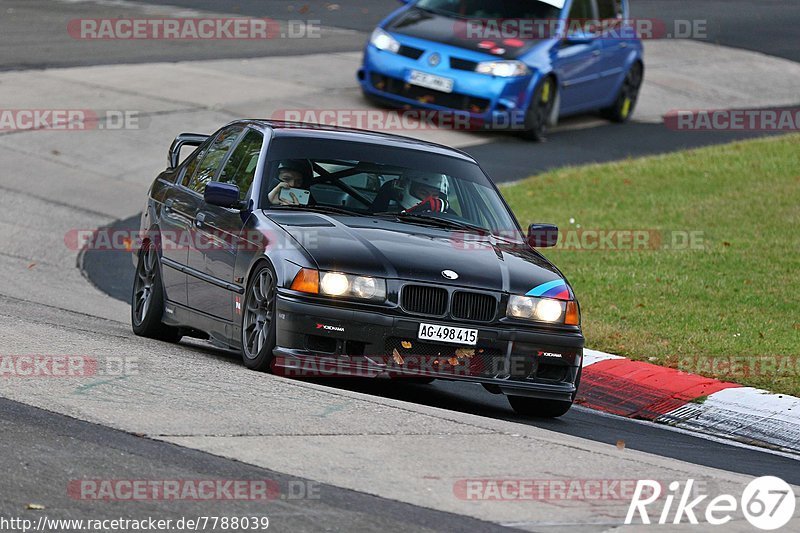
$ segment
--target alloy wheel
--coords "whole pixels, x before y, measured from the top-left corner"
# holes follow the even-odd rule
[[[157,262],[155,246],[150,242],[147,247],[143,252],[137,267],[136,276],[134,282],[134,317],[137,324],[141,324],[145,319],[152,303],[153,298],[154,286],[157,280],[156,275]]]
[[[255,359],[261,352],[268,341],[272,326],[276,289],[271,271],[267,267],[258,273],[256,278],[250,288],[246,299],[243,326],[243,344],[245,356],[249,359]]]

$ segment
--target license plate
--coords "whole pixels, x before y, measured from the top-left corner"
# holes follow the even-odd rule
[[[449,78],[434,75],[419,71],[412,70],[409,76],[408,83],[415,85],[448,93],[453,92],[454,80]]]
[[[465,345],[476,345],[478,337],[478,330],[456,327],[421,323],[419,329],[418,338],[422,340],[430,340]]]

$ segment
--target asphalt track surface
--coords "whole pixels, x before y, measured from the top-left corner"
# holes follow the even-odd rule
[[[109,519],[124,518],[140,520],[147,517],[158,519],[185,517],[191,519],[202,516],[269,517],[269,530],[288,531],[508,531],[505,527],[462,516],[423,508],[286,475],[170,444],[147,439],[0,398],[0,469],[5,473],[0,478],[0,516],[24,518],[37,521],[42,514],[51,519]],[[108,502],[78,498],[64,489],[76,479],[248,480],[267,480],[281,492],[274,499],[251,501],[235,500],[193,501],[145,500]],[[26,510],[27,505],[47,501],[45,510]],[[299,498],[311,494],[316,497]]]
[[[392,0],[372,0],[334,3],[316,0],[302,2],[247,0],[224,2],[209,0],[177,0],[166,2],[135,0],[112,2],[105,0],[4,0],[0,9],[0,71],[126,63],[144,63],[294,55],[361,50],[371,29],[397,5]],[[566,118],[565,124],[577,125],[552,132],[547,143],[534,144],[507,133],[498,132],[490,141],[465,149],[479,160],[492,178],[499,182],[521,179],[535,173],[560,166],[607,162],[623,158],[657,154],[757,137],[759,133],[722,131],[708,132],[672,131],[659,124],[638,123],[634,122],[621,126],[600,121],[598,125],[586,127],[580,123],[589,117]],[[113,18],[159,16],[159,11],[142,13],[140,7],[153,5],[176,6],[203,13],[265,17],[278,20],[299,20],[320,21],[321,27],[338,29],[323,32],[320,39],[273,39],[266,41],[83,41],[72,38],[66,31],[67,21],[80,18]],[[669,27],[673,19],[706,21],[707,41],[766,53],[800,61],[794,28],[800,23],[800,13],[795,0],[772,0],[768,3],[746,0],[702,0],[691,2],[676,0],[642,0],[633,2],[633,16],[665,20]]]
[[[298,2],[290,0],[239,0],[231,3],[214,0],[172,0],[165,2],[142,0],[127,0],[132,4],[162,4],[209,12],[272,18],[279,20],[318,20],[325,26],[348,29],[356,33],[317,39],[272,40],[266,43],[228,42],[199,43],[175,42],[85,42],[72,39],[65,30],[67,21],[81,17],[99,18],[132,16],[137,13],[123,5],[107,5],[90,2],[67,3],[51,0],[4,0],[0,5],[0,31],[4,45],[0,51],[0,70],[121,63],[252,57],[268,55],[293,55],[326,51],[359,51],[373,27],[399,4],[391,0],[373,0],[332,2],[316,0]],[[661,19],[669,25],[675,19],[705,21],[706,37],[704,41],[761,52],[775,56],[800,61],[796,30],[800,21],[800,11],[795,0],[632,0],[632,17]]]
[[[622,441],[630,448],[707,466],[756,476],[763,475],[783,476],[789,483],[800,483],[800,467],[797,460],[747,447],[741,447],[690,435],[653,424],[604,415],[585,408],[575,408],[562,418],[554,420],[534,420],[516,415],[509,406],[505,396],[490,394],[478,385],[437,380],[433,384],[425,386],[374,380],[328,379],[317,383],[383,397],[537,426],[545,429],[609,444]],[[82,254],[80,261],[83,274],[103,291],[120,300],[129,302],[134,271],[129,253],[96,249]],[[138,217],[132,217],[109,226],[110,231],[138,229]],[[239,354],[231,354],[235,361]]]
[[[498,140],[465,149],[482,162],[490,175],[502,177],[499,181],[516,179],[554,167],[587,162],[615,160],[631,156],[659,153],[747,138],[755,134],[723,132],[715,133],[672,132],[658,124],[635,123],[621,126],[609,124],[587,129],[570,129],[554,134],[549,143],[533,144],[499,133]],[[718,443],[647,424],[599,415],[588,410],[576,409],[560,420],[534,423],[552,430],[609,443],[624,440],[629,447],[697,463],[754,475],[797,471],[795,461],[755,450]],[[334,385],[393,398],[504,419],[527,422],[513,414],[504,397],[490,395],[481,388],[462,384],[439,382],[427,387],[401,385],[390,387],[368,383],[351,382]],[[128,301],[133,270],[128,254],[102,251],[87,253],[79,259],[85,276],[100,289],[118,299]],[[368,32],[387,10],[387,2],[368,1],[352,5],[343,2],[337,10],[325,9],[329,2],[303,2],[307,9],[301,17],[321,20],[323,25],[346,28],[358,32]],[[695,10],[683,11],[675,6],[684,2],[643,2],[637,4],[642,11],[633,15],[645,17],[706,18],[720,21],[729,14],[729,2],[694,2]],[[223,12],[286,19],[297,17],[296,11],[289,11],[289,6],[298,6],[293,2],[266,2],[243,0],[232,4],[226,4]],[[755,26],[730,34],[721,31],[726,26],[721,22],[717,26],[709,24],[710,40],[768,52],[773,51]],[[776,30],[768,42],[781,47],[781,23],[799,15],[787,2],[774,2],[764,9],[761,18],[775,23]],[[196,0],[177,0],[169,4],[206,11],[219,11],[219,2]],[[145,50],[129,49],[107,52],[107,54],[122,54],[121,60],[147,61],[158,60]],[[198,59],[237,53],[234,47],[209,51],[202,46],[190,51]],[[139,223],[136,216],[114,224],[114,228],[135,229]],[[177,54],[175,59],[186,59],[184,50],[172,50],[169,43],[162,43],[162,54]],[[356,51],[362,46],[355,34],[350,37]],[[316,43],[328,47],[332,44],[324,39]],[[284,50],[269,50],[267,54],[281,54]],[[761,49],[750,46],[755,42],[762,43]],[[248,58],[252,49],[243,52]],[[93,6],[93,10],[108,8]]]
[[[295,478],[164,443],[150,440],[0,399],[0,467],[6,474],[0,478],[0,514],[20,516],[26,504],[42,500],[59,503],[45,511],[52,517],[95,517],[96,506],[71,500],[64,494],[63,484],[90,471],[99,478],[152,477],[171,478],[267,478],[287,482]],[[304,2],[310,9],[301,18],[319,18],[323,25],[353,30],[321,40],[274,41],[266,44],[234,43],[203,45],[180,43],[80,43],[51,30],[76,17],[120,17],[130,15],[129,9],[88,2],[68,3],[45,0],[4,0],[0,5],[0,70],[7,70],[101,64],[248,57],[359,50],[370,28],[395,4],[384,1],[358,2],[359,12],[343,3],[338,10],[327,10],[327,2]],[[527,424],[608,444],[623,441],[628,448],[749,475],[777,475],[792,483],[800,483],[798,461],[778,455],[701,438],[650,424],[610,417],[577,407],[559,421],[525,420],[513,414],[504,397],[491,395],[478,386],[438,381],[429,386],[343,381],[325,384],[369,394]],[[735,134],[676,134],[657,124],[632,124],[563,131],[553,135],[549,143],[534,145],[506,137],[467,149],[493,174],[510,180],[560,165],[607,160],[723,142],[743,137]],[[490,524],[324,485],[325,498],[318,502],[303,501],[303,509],[293,508],[291,501],[266,506],[268,516],[279,516],[287,530],[413,530],[434,529],[452,531],[492,530]],[[799,60],[795,36],[791,31],[800,19],[795,0],[761,3],[729,1],[641,1],[641,17],[708,18],[711,41]],[[82,255],[83,273],[100,289],[121,301],[128,298],[133,269],[127,254]],[[225,4],[224,12],[219,10],[220,2],[177,0],[168,3],[189,8],[283,19],[298,18],[287,10],[294,2],[242,0]],[[174,516],[181,509],[172,501],[103,506],[103,511],[139,518],[145,514]],[[225,503],[214,509],[219,514],[249,514],[253,509],[247,504]],[[212,508],[205,502],[201,508],[185,503],[185,514],[211,514]],[[119,223],[126,227],[136,227],[134,218]]]

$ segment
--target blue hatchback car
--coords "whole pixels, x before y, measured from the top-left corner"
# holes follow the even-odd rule
[[[412,107],[465,116],[470,126],[494,129],[518,129],[529,139],[540,140],[548,127],[557,123],[559,117],[597,111],[610,120],[623,123],[630,118],[635,106],[644,74],[643,49],[635,23],[629,19],[628,0],[411,0],[380,23],[367,42],[358,79],[366,97],[374,102],[395,107]]]

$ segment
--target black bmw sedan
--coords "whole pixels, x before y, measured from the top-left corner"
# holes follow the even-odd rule
[[[261,120],[244,120],[228,124],[212,135],[180,134],[169,149],[169,167],[153,181],[141,221],[141,243],[134,256],[136,271],[132,301],[132,324],[135,334],[177,343],[184,336],[208,339],[218,346],[239,351],[247,368],[295,376],[349,376],[406,378],[424,382],[443,379],[481,383],[489,392],[506,395],[516,412],[536,416],[557,417],[569,411],[579,386],[584,345],[579,306],[564,275],[536,249],[556,244],[558,228],[535,223],[524,234],[500,193],[473,158],[458,150],[413,139],[365,131]],[[183,147],[196,149],[181,161]]]

